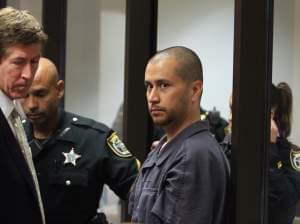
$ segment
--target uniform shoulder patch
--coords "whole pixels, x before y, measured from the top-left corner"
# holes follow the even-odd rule
[[[296,171],[300,172],[300,152],[299,150],[295,150],[291,149],[290,154],[290,161],[291,165]]]
[[[124,158],[128,158],[133,156],[129,150],[127,149],[125,145],[120,139],[116,133],[117,132],[113,132],[107,139],[107,143],[112,152],[119,157]]]

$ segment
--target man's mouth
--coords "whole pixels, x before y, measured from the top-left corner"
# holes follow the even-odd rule
[[[39,119],[44,115],[41,113],[33,113],[35,114],[32,113],[30,114],[26,114],[29,119],[34,120]]]
[[[23,91],[27,89],[27,85],[18,85],[14,87],[14,89],[19,91]]]
[[[158,115],[159,115],[165,112],[165,110],[163,108],[159,107],[151,107],[150,109],[150,113],[155,116]]]

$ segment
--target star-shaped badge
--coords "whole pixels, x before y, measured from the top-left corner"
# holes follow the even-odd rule
[[[74,148],[72,148],[69,153],[63,153],[65,152],[61,153],[65,156],[65,159],[64,164],[72,163],[75,167],[76,165],[76,160],[80,158],[82,156],[78,154],[77,155],[74,151]]]

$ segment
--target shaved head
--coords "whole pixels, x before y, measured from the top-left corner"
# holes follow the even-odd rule
[[[159,51],[149,60],[145,70],[145,81],[147,102],[149,111],[153,121],[157,125],[161,126],[165,131],[168,139],[172,139],[174,137],[182,130],[194,122],[199,120],[200,114],[200,102],[202,94],[203,85],[202,66],[199,58],[191,49],[176,46]]]
[[[176,69],[177,75],[181,76],[181,77],[184,81],[193,82],[191,81],[199,80],[203,82],[203,76],[202,65],[200,60],[196,53],[190,49],[187,48],[182,46],[176,46],[174,47],[167,48],[165,49],[157,52],[149,61],[149,63],[153,63],[154,64],[159,62],[162,60],[170,59],[174,59],[178,62]]]
[[[25,112],[28,118],[31,122],[33,126],[34,132],[34,136],[37,138],[45,138],[55,130],[58,124],[59,118],[59,104],[64,94],[64,84],[63,80],[59,80],[58,72],[56,67],[53,62],[46,58],[40,58],[37,71],[32,84],[26,97],[22,101],[22,105]]]
[[[43,79],[48,82],[54,85],[56,85],[56,84],[59,79],[58,72],[56,67],[53,62],[46,58],[42,57],[43,58],[40,58],[39,64],[34,80],[38,80]]]

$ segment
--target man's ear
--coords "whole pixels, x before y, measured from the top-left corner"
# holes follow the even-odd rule
[[[195,80],[197,81],[193,81],[192,86],[192,102],[196,102],[198,105],[202,94],[203,86],[203,82],[200,80]]]
[[[58,98],[61,99],[64,95],[64,91],[65,87],[64,82],[63,80],[59,80],[57,83],[56,87],[58,94]]]

